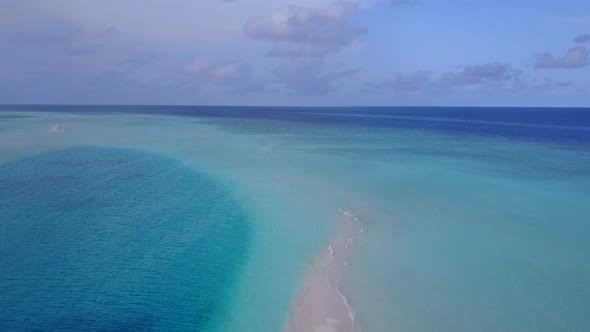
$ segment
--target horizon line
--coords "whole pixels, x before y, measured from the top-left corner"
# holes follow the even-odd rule
[[[509,109],[523,109],[527,108],[546,109],[590,109],[590,106],[494,106],[472,105],[443,105],[439,106],[425,105],[350,105],[346,106],[340,105],[255,105],[234,105],[212,104],[77,104],[79,103],[66,104],[50,103],[46,104],[28,103],[6,104],[0,103],[0,112],[2,107],[50,107],[54,106],[73,107],[188,107],[215,107],[238,108],[326,108],[324,109],[333,108],[476,108]]]

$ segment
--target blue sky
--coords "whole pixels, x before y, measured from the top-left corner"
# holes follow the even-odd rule
[[[526,106],[590,106],[590,2],[579,0],[546,1],[387,0],[345,1],[323,0],[168,0],[86,0],[2,0],[0,8],[0,103],[158,104],[295,105],[435,105]]]

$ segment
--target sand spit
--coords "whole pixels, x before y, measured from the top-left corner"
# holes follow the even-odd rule
[[[363,231],[361,224],[350,210],[340,210],[339,224],[336,232],[327,247],[314,258],[304,276],[297,296],[285,328],[285,332],[351,332],[359,330],[355,327],[355,314],[347,299],[338,287],[343,272],[347,264],[346,260],[350,253],[357,238]]]

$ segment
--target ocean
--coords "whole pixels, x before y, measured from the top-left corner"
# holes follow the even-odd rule
[[[5,106],[0,111],[0,330],[197,331],[285,331],[320,326],[341,331],[536,331],[588,331],[590,327],[590,240],[590,109],[561,108],[283,107],[163,106]]]

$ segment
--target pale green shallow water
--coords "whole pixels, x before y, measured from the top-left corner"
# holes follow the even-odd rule
[[[173,158],[227,184],[247,215],[251,230],[249,250],[229,298],[224,302],[216,329],[227,331],[280,331],[306,263],[327,241],[339,208],[353,209],[366,229],[344,278],[344,289],[357,314],[358,325],[368,331],[587,331],[590,325],[587,312],[590,307],[590,249],[588,216],[590,212],[590,158],[587,153],[504,139],[478,138],[467,139],[428,132],[345,126],[326,126],[266,120],[222,119],[140,115],[87,115],[35,113],[37,117],[4,119],[0,124],[0,163],[71,147],[94,146],[137,149]],[[57,123],[64,124],[64,133],[49,135],[48,130]]]

